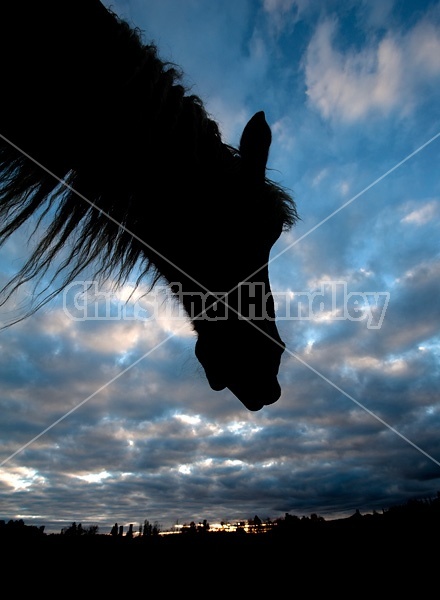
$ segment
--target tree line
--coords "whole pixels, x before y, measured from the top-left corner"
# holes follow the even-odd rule
[[[403,504],[395,505],[377,512],[362,514],[357,510],[349,517],[331,520],[327,520],[315,513],[301,517],[288,513],[273,520],[269,518],[263,520],[257,515],[247,520],[237,522],[234,527],[234,534],[270,534],[274,535],[296,533],[312,529],[316,530],[366,529],[375,530],[384,526],[419,525],[440,526],[440,490],[435,497],[410,500]],[[82,538],[101,535],[127,539],[140,538],[144,539],[157,538],[164,533],[157,522],[152,523],[147,519],[136,528],[131,523],[125,531],[123,525],[114,524],[109,531],[102,532],[98,525],[83,526],[81,522],[74,522],[70,525],[61,529],[60,534],[49,534],[62,536],[66,538]],[[26,525],[22,519],[0,520],[0,539],[21,537],[32,538],[47,536],[44,526]],[[212,531],[209,522],[205,519],[197,523],[193,521],[178,528],[179,535],[190,536],[214,535],[228,532],[228,523],[221,521],[221,530]]]

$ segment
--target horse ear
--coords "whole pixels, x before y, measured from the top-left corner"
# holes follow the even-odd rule
[[[259,111],[248,122],[243,131],[240,141],[239,150],[245,167],[253,176],[264,180],[267,160],[272,137],[270,127],[266,121],[264,111]]]

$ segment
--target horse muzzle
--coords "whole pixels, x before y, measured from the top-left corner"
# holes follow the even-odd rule
[[[281,397],[281,388],[277,380],[278,366],[270,368],[268,364],[258,363],[244,364],[241,369],[239,359],[223,361],[218,355],[214,358],[211,353],[202,352],[202,345],[197,341],[195,350],[196,356],[203,367],[210,387],[216,392],[228,388],[243,404],[249,411],[258,411],[267,405],[275,403]]]
[[[265,382],[260,384],[257,382],[245,387],[238,385],[230,384],[226,386],[244,405],[249,411],[259,411],[265,406],[275,403],[281,397],[281,388],[276,378],[269,383]]]

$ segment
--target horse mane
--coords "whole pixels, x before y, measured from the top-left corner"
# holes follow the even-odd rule
[[[49,42],[42,42],[45,61],[38,54],[38,45],[28,43],[27,51],[36,55],[27,73],[32,83],[42,78],[44,86],[59,98],[60,120],[49,119],[52,103],[40,118],[46,123],[39,125],[35,116],[19,125],[17,113],[10,115],[12,122],[5,135],[0,131],[0,246],[32,217],[37,217],[31,238],[38,237],[42,224],[48,223],[25,264],[0,292],[3,305],[15,290],[31,280],[41,282],[56,258],[61,256],[61,260],[37,294],[27,316],[54,297],[88,267],[94,268],[94,277],[105,279],[113,277],[119,285],[126,282],[136,267],[138,284],[148,273],[154,285],[163,274],[163,260],[156,248],[161,247],[154,235],[156,218],[166,218],[173,232],[187,211],[183,189],[188,191],[194,213],[201,209],[212,221],[214,208],[209,206],[209,191],[217,186],[237,185],[242,168],[240,150],[223,142],[218,125],[207,112],[201,99],[182,84],[182,71],[175,64],[161,60],[155,43],[144,43],[142,32],[97,3],[94,7],[94,18],[82,17],[88,24],[81,42],[83,49],[73,48],[75,21],[53,31],[49,26],[38,34],[38,41],[52,38],[65,62],[64,72],[49,61]],[[298,219],[294,201],[284,188],[267,178],[264,183],[265,193],[271,204],[271,217],[287,231]],[[6,60],[14,62],[15,53],[10,52]],[[12,99],[8,109],[14,112]],[[25,131],[30,128],[34,139]],[[69,82],[62,81],[65,72]],[[245,211],[253,211],[249,203]],[[17,66],[11,65],[10,74]]]

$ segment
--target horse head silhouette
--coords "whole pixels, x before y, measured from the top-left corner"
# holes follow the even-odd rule
[[[277,376],[284,347],[276,326],[274,304],[269,281],[268,264],[271,247],[281,234],[283,222],[270,185],[266,185],[265,176],[266,165],[271,139],[271,133],[263,112],[258,112],[249,122],[244,129],[239,148],[242,165],[243,199],[250,194],[252,206],[246,206],[246,210],[237,210],[228,218],[229,224],[224,224],[224,239],[216,271],[217,280],[211,283],[229,292],[223,297],[224,307],[217,301],[216,310],[207,311],[213,322],[202,318],[193,322],[197,332],[196,355],[204,368],[211,387],[216,390],[228,388],[251,410],[259,410],[263,405],[274,403],[280,396],[281,390],[277,380]],[[221,263],[226,264],[227,268],[221,268]]]
[[[294,200],[283,188],[265,176],[272,134],[263,111],[256,113],[245,126],[238,149],[223,142],[217,123],[208,115],[200,98],[187,92],[176,66],[160,60],[155,44],[144,44],[140,33],[96,0],[81,3],[28,3],[24,12],[18,3],[9,2],[1,9],[0,46],[3,93],[0,98],[0,243],[4,241],[33,216],[52,216],[49,225],[22,269],[3,290],[5,300],[18,286],[45,273],[54,264],[56,277],[62,276],[62,282],[36,301],[33,312],[91,265],[96,265],[96,277],[115,276],[122,283],[136,270],[138,282],[149,277],[153,285],[163,278],[186,310],[197,336],[195,353],[213,390],[229,389],[252,411],[277,401],[281,392],[277,377],[284,345],[277,330],[268,269],[270,249],[283,231],[292,226],[298,218]],[[54,260],[63,252],[61,263]]]

